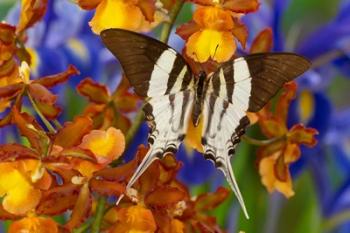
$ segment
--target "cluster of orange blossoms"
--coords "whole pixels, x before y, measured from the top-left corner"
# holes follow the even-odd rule
[[[8,232],[69,232],[92,221],[102,205],[101,232],[119,233],[128,232],[171,232],[175,233],[190,232],[224,232],[217,224],[216,219],[206,213],[215,208],[227,198],[229,191],[220,187],[216,192],[203,194],[194,198],[190,196],[189,190],[175,178],[182,164],[169,155],[161,161],[155,161],[136,183],[132,189],[125,190],[126,184],[148,149],[140,146],[133,160],[124,164],[119,162],[127,143],[124,138],[131,124],[127,114],[138,109],[140,99],[130,91],[126,77],[112,94],[105,85],[96,82],[89,78],[82,80],[77,87],[78,93],[90,100],[83,113],[61,126],[57,119],[63,110],[56,104],[57,98],[49,89],[68,80],[80,72],[72,65],[61,73],[30,80],[30,70],[31,58],[24,45],[26,41],[26,30],[42,19],[47,8],[47,0],[22,0],[20,20],[17,26],[0,23],[0,112],[3,116],[0,120],[0,127],[14,123],[26,143],[21,144],[15,143],[0,145],[0,218],[13,221]],[[240,21],[240,17],[247,13],[256,11],[259,5],[257,0],[193,0],[198,6],[194,12],[192,21],[178,27],[177,32],[187,42],[184,51],[186,56],[196,62],[204,63],[211,60],[218,63],[231,59],[236,51],[238,41],[245,48],[248,32],[247,28]],[[258,149],[259,170],[263,183],[270,192],[276,189],[289,197],[293,194],[289,165],[300,157],[299,144],[311,146],[315,145],[315,130],[296,125],[288,130],[286,126],[286,119],[289,103],[295,93],[296,85],[288,84],[277,105],[278,112],[283,114],[277,115],[270,112],[268,107],[253,117],[267,137],[279,139]],[[116,27],[139,31],[148,31],[160,23],[169,20],[168,12],[180,1],[131,0],[77,0],[78,5],[85,10],[97,9],[90,23],[92,30],[97,33],[106,28]],[[266,29],[257,36],[250,49],[250,53],[270,51],[272,44],[272,34],[270,29]],[[41,125],[33,115],[22,106],[26,97],[46,128]],[[69,217],[61,225],[49,217],[63,214],[70,210]],[[113,200],[122,194],[127,195],[119,205],[115,206]]]

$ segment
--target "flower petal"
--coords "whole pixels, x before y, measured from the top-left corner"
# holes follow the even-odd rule
[[[21,12],[19,22],[17,28],[17,33],[19,33],[32,26],[41,19],[44,15],[46,11],[47,5],[47,0],[22,0],[21,3]]]
[[[234,26],[231,12],[218,7],[201,7],[197,8],[193,15],[193,19],[196,23],[202,27],[202,28],[215,30],[220,31],[228,31],[232,30]]]
[[[26,137],[29,141],[31,145],[38,153],[39,154],[46,154],[50,140],[46,134],[40,126],[33,117],[26,113],[20,113],[17,109],[16,107],[12,109],[12,120],[17,126],[22,136]]]
[[[309,147],[312,147],[316,145],[317,144],[316,135],[318,135],[318,131],[315,129],[311,128],[307,128],[301,124],[296,124],[291,128],[289,133],[288,134],[288,139],[292,142],[300,144],[303,144]]]
[[[65,123],[63,128],[59,130],[55,138],[54,143],[56,145],[60,146],[64,148],[69,148],[77,145],[81,143],[82,138],[89,132],[90,132],[93,126],[92,124],[92,120],[88,117],[80,116],[74,118],[73,122],[69,122]]]
[[[115,182],[107,181],[99,179],[95,179],[95,178],[90,180],[90,184],[89,185],[92,190],[102,195],[107,195],[112,196],[110,195],[119,196],[125,192],[125,186],[126,185]]]
[[[76,202],[70,218],[68,222],[64,225],[70,230],[71,230],[81,224],[83,220],[87,218],[91,210],[92,203],[92,199],[89,188],[88,183],[84,183],[86,184],[83,184],[80,190],[78,198]]]
[[[53,94],[45,87],[37,83],[30,83],[29,86],[28,90],[30,94],[36,101],[46,104],[52,105],[56,102],[57,98],[57,96]]]
[[[26,159],[28,158],[37,159],[40,157],[39,156],[36,152],[29,148],[19,144],[6,144],[0,146],[0,160],[1,162],[6,161],[10,162],[18,159]]]
[[[82,95],[86,97],[88,97],[89,101],[98,104],[103,104],[108,102],[109,98],[109,92],[106,86],[98,83],[93,80],[90,78],[86,78],[79,83],[77,87],[78,92]]]
[[[212,210],[225,201],[228,196],[229,196],[230,192],[226,189],[222,187],[219,187],[215,192],[211,193],[205,193],[198,196],[195,202],[195,209],[198,211],[207,211]]]
[[[195,21],[191,20],[190,22],[180,25],[176,30],[176,34],[178,34],[182,39],[187,40],[193,34],[201,29],[201,28]]]
[[[141,25],[144,17],[140,9],[136,6],[132,4],[129,4],[121,0],[102,0],[102,2],[97,6],[95,14],[91,21],[89,23],[94,33],[99,34],[102,30],[110,28],[122,28],[132,30],[137,30]]]
[[[55,119],[61,114],[62,110],[62,108],[54,104],[50,104],[41,102],[38,102],[36,103],[39,109],[44,116],[50,120],[54,120]]]
[[[218,62],[223,62],[229,60],[233,55],[236,50],[236,45],[234,41],[233,35],[229,32],[224,32],[208,29],[204,29],[204,30],[194,33],[189,39],[186,45],[186,51],[187,55],[196,61],[200,62],[204,62],[211,58]]]
[[[119,215],[118,219],[120,220],[115,226],[111,228],[111,233],[137,232],[144,233],[152,233],[156,231],[157,227],[156,228],[156,223],[152,213],[151,210],[145,208],[140,205],[135,205],[137,206],[132,206],[127,208],[123,208],[118,211],[118,215]]]
[[[91,10],[95,9],[98,5],[99,4],[103,1],[101,0],[77,0],[77,4],[82,8],[86,10]]]
[[[58,226],[56,222],[54,220],[50,218],[40,217],[32,216],[34,217],[27,217],[14,222],[10,225],[8,233],[13,233],[24,232],[29,233],[58,233]]]
[[[16,49],[15,38],[16,37],[15,32],[16,28],[14,26],[4,23],[1,22],[0,25],[0,65],[2,61],[4,61],[9,60],[12,56],[13,58]]]
[[[246,13],[253,12],[257,10],[258,10],[259,4],[257,0],[223,0],[223,7],[232,11],[236,13]]]
[[[154,21],[154,17],[156,10],[156,4],[155,0],[139,0],[137,5],[140,9],[142,13],[146,19],[148,21],[152,22]]]
[[[16,169],[16,165],[13,163],[0,163],[0,196],[4,196],[2,204],[4,209],[9,212],[13,214],[19,215],[24,214],[29,211],[35,208],[38,204],[40,200],[41,196],[41,192],[33,187],[31,183],[28,182],[28,178],[23,175],[20,171]]]
[[[164,187],[160,187],[153,191],[147,194],[145,198],[145,203],[149,206],[153,206],[162,207],[164,208],[169,205],[173,205],[184,199],[186,195],[185,193],[178,189],[173,187],[168,187],[162,186]]]
[[[79,72],[75,66],[71,65],[70,64],[66,71],[56,74],[48,76],[42,77],[31,82],[33,83],[37,83],[42,85],[46,87],[46,88],[50,88],[67,81],[71,76],[78,75],[79,73]]]
[[[42,198],[36,210],[37,215],[38,214],[53,215],[57,215],[64,212],[68,209],[72,209],[75,204],[77,200],[80,188],[80,186],[76,185],[69,183],[71,184],[67,184],[60,186],[55,187],[43,192]]]
[[[100,130],[93,130],[88,134],[83,137],[82,142],[79,146],[80,148],[87,149],[94,153],[97,157],[98,162],[101,163],[109,162],[120,157],[123,152],[125,148],[125,140],[124,136],[121,131],[113,127],[109,127],[106,131]]]
[[[255,38],[253,41],[250,49],[250,53],[259,53],[270,52],[272,48],[273,44],[273,35],[272,30],[271,28],[267,28],[263,30],[255,37]]]
[[[278,154],[272,156],[266,157],[261,160],[259,164],[259,172],[261,176],[261,180],[264,185],[268,190],[270,192],[274,192],[272,191],[276,190],[280,192],[286,196],[287,198],[293,196],[294,192],[292,188],[292,184],[291,177],[289,171],[287,171],[286,177],[285,181],[281,181],[276,177],[275,173],[276,159],[278,158]]]

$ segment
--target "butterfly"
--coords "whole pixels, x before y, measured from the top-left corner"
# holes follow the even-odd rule
[[[198,126],[199,120],[203,120],[203,125],[201,141],[204,151],[204,157],[212,161],[224,174],[230,186],[237,198],[246,217],[249,218],[244,202],[233,172],[230,159],[235,152],[236,147],[250,122],[245,112],[256,112],[263,108],[285,83],[291,81],[305,72],[310,66],[310,62],[297,54],[289,53],[268,53],[254,54],[234,59],[222,64],[215,72],[208,75],[203,71],[195,76],[183,57],[172,48],[157,40],[141,34],[121,29],[106,29],[100,35],[104,44],[120,62],[125,73],[136,94],[145,98],[144,115],[150,126],[149,142],[150,149],[127,184],[129,189],[154,160],[163,158],[167,153],[175,153],[186,135],[187,128],[191,120],[194,126]]]

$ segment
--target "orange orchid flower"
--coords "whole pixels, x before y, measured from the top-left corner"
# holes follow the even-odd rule
[[[33,216],[29,216],[14,222],[10,225],[8,233],[13,233],[24,232],[29,233],[57,233],[59,232],[58,225],[53,219],[44,217]]]
[[[269,138],[279,138],[266,146],[263,146],[258,149],[258,158],[259,170],[262,182],[265,185],[269,192],[276,190],[282,193],[287,197],[291,197],[294,193],[292,186],[291,176],[289,170],[289,165],[299,159],[301,155],[300,146],[302,144],[311,147],[315,146],[317,142],[315,136],[319,133],[314,129],[305,127],[301,124],[294,125],[291,129],[287,128],[286,123],[289,104],[291,100],[295,97],[296,87],[296,83],[289,83],[285,85],[285,91],[281,96],[277,104],[275,113],[268,112],[266,108],[258,113],[259,123],[263,133]]]
[[[96,9],[95,15],[89,23],[94,33],[99,34],[102,30],[110,28],[120,28],[127,29],[135,31],[148,31],[159,24],[159,23],[165,19],[163,11],[157,8],[154,0],[95,0],[91,1],[83,0],[78,0],[78,5],[84,9],[89,10]]]
[[[177,34],[181,36],[186,42],[185,52],[187,56],[198,62],[203,63],[211,59],[220,63],[229,60],[235,53],[237,46],[235,40],[236,39],[245,47],[248,33],[246,28],[239,20],[241,16],[241,13],[247,13],[257,10],[258,6],[256,0],[238,1],[203,1],[199,0],[194,2],[201,5],[194,11],[193,20],[188,23],[181,26],[177,29]]]
[[[112,126],[120,129],[123,133],[127,133],[127,131],[131,125],[130,121],[125,114],[136,111],[140,98],[135,94],[130,92],[130,86],[126,78],[123,77],[120,84],[112,95],[106,86],[98,83],[89,78],[82,80],[77,87],[77,91],[82,95],[88,98],[90,104],[86,108],[83,114],[92,118],[94,122],[94,127],[100,129],[105,129]]]

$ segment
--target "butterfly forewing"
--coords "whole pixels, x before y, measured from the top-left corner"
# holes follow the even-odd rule
[[[189,89],[193,86],[193,79],[190,70],[182,57],[176,51],[165,44],[144,35],[121,29],[108,29],[101,32],[101,38],[106,47],[118,58],[125,73],[131,84],[134,88],[137,94],[144,97],[152,97],[170,94]]]
[[[227,100],[231,103],[240,104],[247,111],[254,112],[259,111],[278,91],[285,83],[291,81],[306,71],[310,67],[310,63],[304,58],[296,54],[290,53],[264,53],[262,54],[254,54],[239,58],[225,63],[213,74],[209,83],[208,92],[221,97]]]

